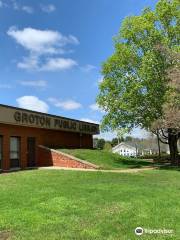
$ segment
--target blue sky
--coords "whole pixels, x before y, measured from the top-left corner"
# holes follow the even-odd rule
[[[0,82],[0,103],[10,105],[22,107],[77,119],[98,122],[101,120],[103,114],[95,104],[95,100],[98,93],[98,82],[102,80],[101,71],[101,65],[113,52],[113,46],[112,37],[116,35],[124,18],[129,15],[138,15],[144,7],[149,6],[154,7],[158,0],[75,0],[42,0],[38,1],[30,0],[0,0],[0,69],[1,73]],[[137,129],[133,133],[136,137],[144,133]],[[110,138],[112,134],[106,134],[105,137]]]

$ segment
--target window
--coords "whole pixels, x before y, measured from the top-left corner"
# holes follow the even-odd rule
[[[0,136],[0,170],[2,167],[2,161],[3,157],[2,155],[3,149],[3,145],[2,147],[3,143],[3,138],[4,137]]]
[[[16,168],[20,166],[19,161],[20,163],[20,138],[18,137],[11,137],[10,140],[10,167],[12,168]]]

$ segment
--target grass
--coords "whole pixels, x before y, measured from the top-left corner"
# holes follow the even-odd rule
[[[121,156],[119,154],[115,154],[107,151],[100,150],[80,149],[61,149],[59,150],[69,154],[86,161],[90,162],[99,166],[100,166],[101,169],[111,169],[137,168],[145,167],[154,165],[153,163],[142,159],[139,159]]]
[[[99,172],[83,172],[71,171],[49,170],[34,170],[0,175],[0,226],[1,236],[9,235],[11,240],[83,240],[129,240],[144,239],[148,240],[160,239],[158,240],[169,239],[176,240],[180,239],[180,203],[179,198],[180,194],[180,172],[175,170],[152,170],[134,174],[105,173]],[[140,237],[135,236],[134,229],[138,226],[150,229],[171,229],[174,231],[173,235],[150,235],[146,234]]]

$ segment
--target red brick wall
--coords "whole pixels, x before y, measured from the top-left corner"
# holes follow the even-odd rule
[[[49,147],[79,148],[92,148],[93,146],[93,140],[92,135],[84,134],[80,137],[80,134],[78,133],[67,132],[63,131],[59,131],[44,129],[25,127],[3,124],[0,123],[0,133],[3,137],[3,158],[2,169],[5,170],[9,170],[10,162],[10,148],[9,150],[10,144],[10,137],[12,136],[16,136],[21,138],[21,150],[20,167],[23,169],[27,167],[27,138],[30,137],[35,137],[36,139],[36,145],[43,145]],[[38,159],[38,147],[36,147],[36,163]],[[46,165],[46,162],[43,164]]]
[[[54,166],[72,168],[78,168],[93,169],[97,168],[94,164],[94,166],[90,164],[83,162],[85,161],[80,161],[76,160],[72,157],[68,156],[67,155],[57,151],[45,148],[41,146],[39,148],[38,165],[39,166]]]

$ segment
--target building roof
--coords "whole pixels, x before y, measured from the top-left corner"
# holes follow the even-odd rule
[[[121,143],[112,148],[112,150],[115,150],[122,146],[124,146],[128,148],[130,148],[136,150],[136,145],[132,143],[126,142],[121,142]]]

